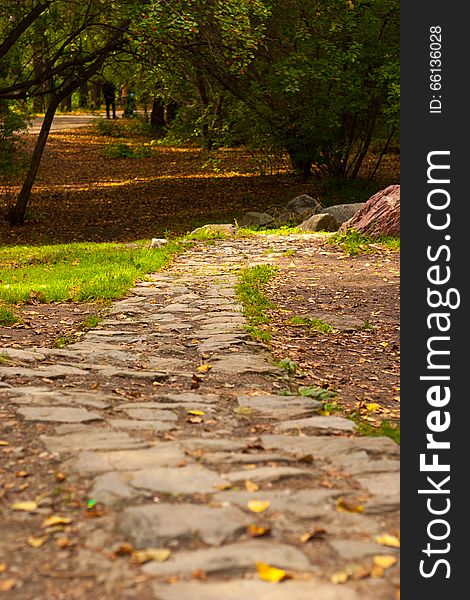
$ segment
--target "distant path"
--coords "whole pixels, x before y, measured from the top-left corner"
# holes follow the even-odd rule
[[[68,129],[73,129],[89,125],[91,122],[100,117],[105,118],[107,113],[103,112],[98,114],[83,114],[61,115],[55,116],[51,129],[52,132]],[[41,128],[43,120],[43,117],[37,117],[32,122],[32,126],[28,129],[28,133],[34,134],[38,134]],[[119,119],[122,115],[122,111],[116,111]]]

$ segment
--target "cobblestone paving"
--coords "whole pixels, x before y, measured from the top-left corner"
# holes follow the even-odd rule
[[[87,546],[79,551],[78,570],[98,569],[107,580],[107,599],[145,597],[126,587],[129,575],[128,556],[108,560],[95,550],[126,542],[136,549],[165,548],[172,552],[165,561],[149,560],[139,567],[152,598],[163,600],[395,600],[399,577],[397,564],[374,576],[361,576],[379,555],[397,555],[398,550],[376,542],[375,537],[397,525],[399,502],[399,447],[388,438],[359,437],[348,419],[318,415],[319,403],[307,398],[282,395],[287,388],[287,373],[275,365],[265,348],[249,339],[234,291],[239,268],[277,260],[276,256],[295,246],[295,236],[269,237],[269,242],[261,237],[256,240],[235,239],[198,246],[177,259],[172,267],[135,286],[126,299],[116,302],[105,320],[78,342],[63,349],[3,350],[10,358],[0,366],[0,400],[14,406],[25,421],[43,422],[50,427],[40,438],[46,450],[60,460],[62,470],[79,479],[92,481],[90,496],[109,510],[103,519],[94,519]],[[290,578],[277,584],[258,579],[257,561],[288,571]],[[270,502],[263,512],[251,512],[249,501]],[[350,575],[344,583],[333,583],[330,578],[339,571]],[[257,536],[253,525],[263,528],[269,535]],[[211,365],[205,373],[197,367]],[[303,535],[312,532],[309,542]]]

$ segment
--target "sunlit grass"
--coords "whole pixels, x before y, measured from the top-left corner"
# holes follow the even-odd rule
[[[148,273],[160,270],[169,263],[173,255],[182,250],[182,243],[170,242],[160,249],[150,249],[144,245],[137,247],[128,247],[122,244],[108,243],[84,243],[43,246],[17,246],[0,248],[0,300],[12,304],[33,299],[40,302],[87,301],[102,299],[111,299],[124,296],[137,279],[144,277]]]
[[[378,247],[391,251],[396,251],[400,249],[400,237],[382,236],[377,238],[373,238],[351,229],[344,233],[336,233],[328,238],[328,244],[339,245],[345,253],[349,255],[368,254],[375,252]]]

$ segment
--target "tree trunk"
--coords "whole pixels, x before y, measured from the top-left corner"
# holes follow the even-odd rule
[[[89,83],[85,82],[79,86],[79,107],[82,108],[86,108],[88,105],[88,84]]]
[[[178,103],[177,103],[173,101],[169,101],[165,106],[164,113],[165,117],[164,115],[165,125],[168,127],[174,119],[176,115],[178,107]]]
[[[95,80],[91,82],[90,98],[91,96],[91,108],[94,110],[99,110],[102,102],[101,97],[101,84]]]
[[[161,133],[164,129],[165,125],[165,120],[164,105],[163,101],[159,98],[155,97],[153,101],[150,119],[150,124],[152,131]]]
[[[60,109],[63,112],[71,112],[72,108],[72,95],[69,95],[61,102]]]
[[[48,137],[54,116],[60,101],[55,95],[50,100],[36,144],[31,160],[30,167],[27,173],[21,190],[19,194],[15,205],[8,212],[6,220],[12,225],[20,225],[24,224],[28,204],[37,173]]]

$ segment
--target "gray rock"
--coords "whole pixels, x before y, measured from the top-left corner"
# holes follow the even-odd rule
[[[301,231],[308,232],[316,232],[325,231],[330,232],[338,230],[340,226],[333,215],[326,213],[318,213],[310,217],[299,225],[298,227]]]
[[[159,547],[175,541],[185,543],[200,540],[207,544],[216,545],[233,540],[241,534],[252,521],[251,517],[234,507],[218,508],[194,504],[147,504],[125,509],[120,520],[120,531],[137,547]]]
[[[145,449],[129,450],[118,450],[109,452],[85,451],[80,453],[77,458],[72,460],[67,463],[68,468],[76,472],[85,473],[101,473],[109,471],[135,471],[143,469],[150,469],[154,467],[175,467],[183,461],[190,462],[190,458],[185,453],[175,442],[163,442],[157,446]]]
[[[236,353],[212,357],[213,365],[213,372],[229,374],[233,375],[250,373],[255,374],[279,374],[283,373],[282,369],[273,366],[262,356],[258,354]]]
[[[287,431],[295,429],[308,430],[317,430],[325,433],[341,431],[342,432],[354,432],[356,427],[354,422],[346,418],[333,416],[315,416],[313,417],[288,421],[282,423],[276,426],[275,431]]]
[[[276,467],[260,467],[253,469],[231,472],[223,476],[233,483],[244,481],[248,479],[255,482],[262,481],[269,481],[273,482],[293,478],[313,477],[313,473],[309,471],[292,467],[280,466]]]
[[[366,205],[363,201],[359,203],[355,203],[343,204],[335,205],[321,209],[321,212],[329,214],[333,216],[339,224],[341,224],[353,217],[353,216]]]
[[[203,394],[199,394],[195,392],[183,392],[179,393],[169,393],[161,395],[158,395],[158,399],[161,399],[173,402],[176,404],[183,403],[198,403],[211,404],[218,403],[220,399],[220,395],[213,393]]]
[[[121,377],[131,379],[145,379],[155,381],[163,381],[168,379],[168,373],[157,371],[150,371],[120,368],[106,365],[94,365],[93,368],[100,373],[101,376],[109,378],[116,377]]]
[[[89,406],[95,408],[104,409],[110,406],[110,401],[115,399],[111,396],[97,391],[92,392],[88,391],[60,388],[51,389],[45,387],[29,386],[20,386],[11,389],[9,394],[12,403],[16,404],[39,405],[48,406],[60,404]]]
[[[257,562],[263,562],[275,566],[287,569],[307,571],[312,569],[311,564],[303,553],[295,547],[279,543],[256,541],[246,541],[248,542],[225,545],[219,548],[211,548],[174,554],[164,563],[148,563],[142,567],[143,571],[150,575],[168,575],[177,574],[182,576],[191,574],[194,570],[202,570],[208,574],[217,573],[229,573],[235,571],[255,571]]]
[[[177,421],[177,415],[173,411],[169,410],[163,410],[156,408],[132,408],[130,409],[126,409],[125,411],[131,418],[141,420],[158,420],[174,422]]]
[[[272,600],[360,600],[360,596],[352,589],[347,587],[313,581],[286,581],[278,586],[268,582],[254,580],[236,579],[234,580],[204,583],[200,582],[180,582],[169,585],[158,583],[154,584],[155,600]]]
[[[152,430],[159,433],[169,431],[175,428],[175,425],[170,422],[166,421],[145,420],[121,419],[111,419],[106,422],[114,429],[121,430],[136,430],[140,431],[145,430]]]
[[[217,491],[217,486],[225,485],[226,481],[217,474],[201,465],[191,465],[191,466],[176,468],[161,468],[157,467],[138,471],[132,478],[132,486],[137,489],[142,489],[154,492],[159,492],[171,494],[180,494],[213,493]]]
[[[400,478],[399,473],[378,473],[362,477],[358,477],[358,480],[361,484],[370,494],[380,496],[398,496],[400,492]]]
[[[289,396],[266,395],[264,396],[239,396],[237,400],[239,407],[247,407],[266,417],[274,419],[283,419],[295,417],[309,416],[322,407],[321,402],[303,397]]]
[[[371,556],[383,554],[392,554],[397,551],[392,548],[388,547],[372,542],[357,540],[341,539],[339,540],[330,540],[329,543],[338,555],[343,559],[347,561],[358,561]]]
[[[152,238],[150,243],[149,248],[160,248],[167,244],[168,242],[169,241],[164,238]]]
[[[274,221],[273,217],[267,213],[253,212],[248,212],[243,215],[239,221],[239,225],[242,227],[255,227],[257,226],[262,227],[268,225]]]
[[[82,408],[74,408],[58,406],[53,407],[22,407],[18,409],[18,413],[22,415],[27,421],[43,421],[50,422],[77,423],[91,421],[104,420],[99,414],[90,412]]]
[[[101,503],[112,506],[123,500],[127,500],[139,494],[128,484],[128,482],[124,476],[120,473],[110,472],[97,477],[90,492],[90,497],[91,497]]]
[[[84,430],[62,436],[53,436],[41,435],[40,439],[45,444],[49,451],[61,453],[72,452],[83,450],[112,450],[138,448],[147,447],[148,443],[138,439],[131,437],[126,433],[122,432],[109,431],[102,429],[83,428]]]
[[[14,348],[0,348],[0,356],[4,359],[9,362],[19,361],[20,362],[33,362],[40,361],[45,359],[46,355],[36,348],[29,350],[25,350]]]
[[[36,369],[20,367],[0,367],[0,379],[4,379],[20,377],[33,378],[61,379],[70,376],[83,376],[88,375],[88,372],[82,369],[70,366],[58,365],[50,365],[46,367],[40,367]]]
[[[250,440],[227,439],[221,438],[222,439],[189,438],[180,442],[181,446],[186,449],[192,451],[200,449],[207,452],[220,451],[225,451],[230,452],[245,449]]]
[[[286,211],[293,213],[301,213],[307,210],[310,210],[312,214],[316,212],[321,209],[321,204],[319,200],[310,196],[306,194],[302,194],[289,201],[286,206]]]

